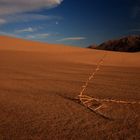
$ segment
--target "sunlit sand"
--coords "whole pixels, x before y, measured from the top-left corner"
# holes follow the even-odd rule
[[[140,105],[140,62],[139,64],[140,57],[140,53],[126,53],[97,50],[93,50],[69,46],[36,42],[13,38],[12,37],[0,36],[0,115],[0,139],[28,140],[29,139],[35,140],[58,139],[90,139],[114,139],[112,138],[121,139],[139,139]]]

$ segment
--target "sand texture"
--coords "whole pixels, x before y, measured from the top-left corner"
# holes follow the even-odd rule
[[[82,48],[36,42],[13,38],[12,37],[0,36],[0,140],[113,140],[136,140],[140,139],[140,58],[140,53],[128,53],[86,49]],[[94,76],[89,82],[83,94],[99,100],[96,105],[94,101],[90,102],[93,109],[97,109],[96,113],[85,106],[79,100],[79,95],[88,78],[94,73],[100,60],[102,59],[104,55],[106,55],[98,70]],[[120,101],[123,101],[127,103],[118,102]],[[130,104],[134,102],[136,104]],[[98,110],[97,107],[101,107]]]

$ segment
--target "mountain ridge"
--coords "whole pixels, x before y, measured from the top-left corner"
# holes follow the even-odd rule
[[[140,50],[140,35],[132,35],[124,37],[123,37],[119,39],[111,40],[106,41],[99,45],[94,45],[96,44],[88,46],[88,48],[92,49],[105,50],[112,51],[127,52],[139,52]]]

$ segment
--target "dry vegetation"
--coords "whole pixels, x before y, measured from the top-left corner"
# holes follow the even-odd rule
[[[113,120],[114,119],[110,117],[112,116],[105,116],[102,112],[101,114],[100,109],[105,108],[109,108],[112,104],[112,103],[116,104],[129,105],[137,104],[140,105],[140,102],[136,101],[125,101],[121,100],[109,99],[102,99],[91,97],[87,95],[84,95],[84,91],[88,88],[89,82],[95,77],[97,72],[99,71],[102,64],[103,64],[104,60],[107,56],[107,52],[106,52],[97,65],[96,69],[93,72],[88,78],[84,85],[83,84],[82,89],[79,95],[79,99],[82,104],[87,108],[99,115],[104,118],[109,120]],[[109,104],[110,102],[110,106]]]

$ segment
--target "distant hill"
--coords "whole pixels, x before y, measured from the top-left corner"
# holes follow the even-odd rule
[[[106,50],[112,51],[127,52],[136,52],[140,51],[140,36],[138,35],[136,36],[130,36],[124,37],[120,39],[114,40],[110,40],[99,45],[92,45],[87,48],[89,48],[93,49]]]

